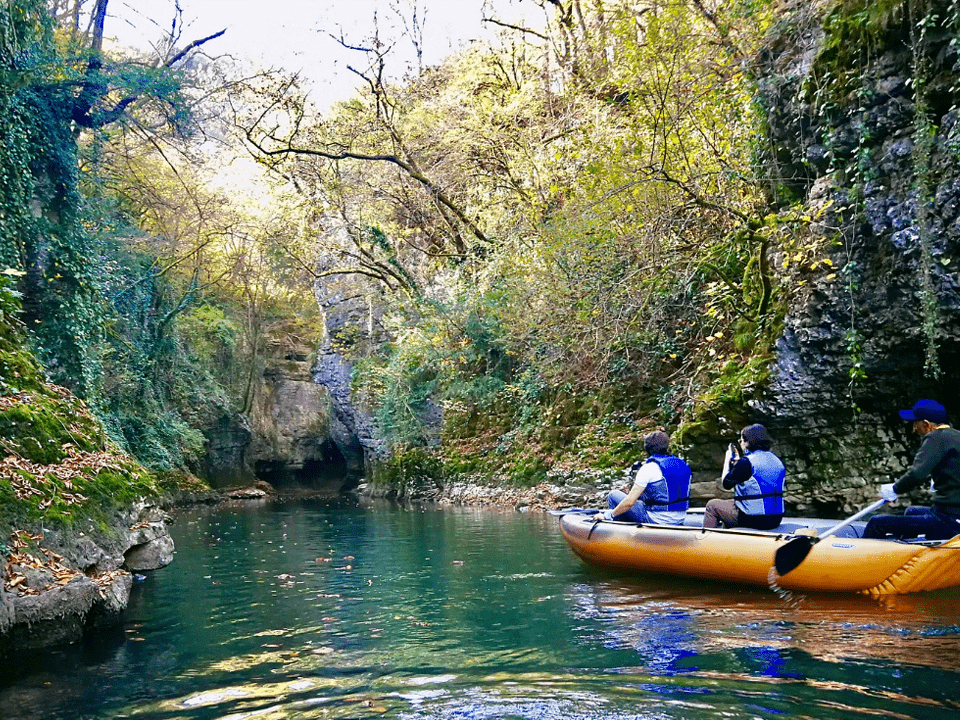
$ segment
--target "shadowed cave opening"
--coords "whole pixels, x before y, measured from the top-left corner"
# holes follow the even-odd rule
[[[345,457],[336,444],[328,440],[319,447],[319,457],[308,458],[301,466],[294,466],[281,461],[261,460],[256,462],[254,469],[256,477],[269,483],[280,491],[303,490],[337,493],[356,486],[356,480],[350,477]]]

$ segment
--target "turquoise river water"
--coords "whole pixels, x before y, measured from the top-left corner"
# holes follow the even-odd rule
[[[960,592],[946,591],[876,599],[854,596],[779,595],[772,591],[656,577],[617,576],[590,569],[575,558],[559,535],[556,519],[546,514],[470,508],[409,509],[292,502],[181,511],[172,528],[178,551],[174,563],[136,584],[123,627],[66,649],[6,661],[0,672],[0,719],[140,718],[154,720],[321,718],[509,718],[573,720],[592,718],[960,718]]]

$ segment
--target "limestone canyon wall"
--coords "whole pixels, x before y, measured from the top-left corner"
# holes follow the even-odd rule
[[[758,60],[762,101],[768,112],[772,169],[786,191],[795,193],[810,210],[809,243],[819,243],[817,256],[830,260],[811,272],[780,277],[792,293],[770,383],[750,402],[754,418],[769,425],[791,472],[790,499],[800,507],[846,511],[875,497],[875,487],[901,472],[918,443],[895,413],[921,397],[937,397],[954,416],[960,411],[960,274],[960,127],[955,103],[958,59],[946,3],[933,3],[931,13],[939,18],[922,37],[914,29],[918,21],[905,9],[851,51],[855,66],[841,69],[838,49],[857,40],[837,36],[857,30],[836,17],[826,26],[812,5],[798,3]],[[939,378],[926,363],[932,337],[935,341]],[[783,250],[774,265],[790,264]]]

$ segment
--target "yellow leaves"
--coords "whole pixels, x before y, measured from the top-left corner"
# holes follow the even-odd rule
[[[828,257],[817,257],[816,255],[821,247],[816,243],[812,243],[785,255],[782,265],[782,269],[788,269],[792,263],[802,272],[830,271],[835,269],[835,263]],[[836,278],[836,273],[829,273],[825,279],[832,280]]]
[[[32,552],[23,552],[26,547],[26,539],[32,542],[42,541],[42,536],[31,535],[23,531],[14,531],[11,537],[11,545],[14,549],[5,567],[6,580],[4,585],[7,591],[16,590],[19,595],[38,595],[44,590],[52,589],[55,585],[47,584],[42,587],[36,587],[28,585],[27,571],[48,571],[48,576],[41,574],[37,577],[52,577],[56,585],[62,586],[81,576],[80,572],[63,564],[63,557],[47,548],[38,548]]]
[[[832,261],[828,258],[824,257],[813,261],[808,265],[808,269],[812,271],[818,269],[822,266],[824,266],[831,269],[834,265]]]

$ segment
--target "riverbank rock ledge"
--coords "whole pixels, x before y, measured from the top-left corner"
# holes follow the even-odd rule
[[[15,533],[9,561],[0,568],[0,655],[78,641],[87,629],[116,623],[127,606],[136,573],[157,569],[171,563],[175,546],[167,529],[168,516],[157,506],[144,501],[115,514],[108,528],[102,529],[90,524],[86,530],[45,531],[41,534]]]

